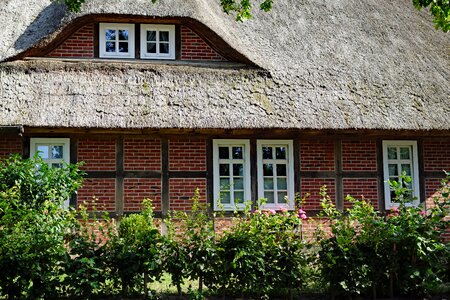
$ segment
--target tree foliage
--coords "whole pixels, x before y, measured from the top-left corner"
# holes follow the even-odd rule
[[[274,3],[274,0],[220,0],[220,3],[225,13],[234,15],[236,20],[241,22],[246,20],[252,18],[253,11],[255,4],[260,9],[266,12],[270,11]],[[414,6],[418,9],[429,8],[432,16],[433,16],[436,29],[440,29],[446,32],[450,29],[450,0],[412,0]],[[70,12],[79,12],[82,6],[86,0],[53,0],[61,3],[64,2]],[[158,0],[148,0],[154,3]]]

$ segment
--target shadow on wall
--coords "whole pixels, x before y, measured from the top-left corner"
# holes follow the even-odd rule
[[[40,12],[33,22],[29,25],[21,36],[17,40],[14,45],[16,49],[20,50],[29,48],[33,46],[38,42],[48,35],[52,33],[57,29],[58,29],[67,10],[66,6],[60,4],[56,2],[53,2]]]

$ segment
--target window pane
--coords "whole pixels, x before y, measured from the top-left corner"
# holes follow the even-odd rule
[[[273,157],[272,151],[272,147],[262,147],[263,160],[264,159],[272,159]]]
[[[274,192],[264,192],[264,198],[266,199],[266,203],[275,203],[274,200]]]
[[[128,39],[128,30],[119,30],[119,40],[122,40],[127,41]]]
[[[243,147],[232,147],[232,158],[235,159],[243,159]]]
[[[156,31],[147,31],[147,41],[155,41],[156,43]]]
[[[160,43],[159,46],[159,52],[165,54],[169,53],[169,44],[167,43]]]
[[[222,176],[227,176],[231,175],[229,173],[229,165],[227,164],[220,164],[219,167],[219,175]]]
[[[271,164],[263,164],[263,176],[273,176],[273,165]]]
[[[277,172],[277,176],[287,176],[286,171],[286,165],[284,164],[279,164],[276,166]]]
[[[62,159],[63,157],[63,146],[52,146],[52,159]]]
[[[276,159],[286,159],[286,147],[276,147]]]
[[[156,43],[147,43],[147,53],[156,53]]]
[[[277,178],[277,186],[278,190],[287,190],[287,179],[285,178]]]
[[[287,203],[286,199],[287,195],[287,192],[278,192],[277,194],[278,198],[277,201],[278,199],[278,203]]]
[[[273,190],[274,186],[274,182],[272,178],[264,178],[264,189],[267,190]]]
[[[403,164],[401,165],[402,171],[402,173],[405,172],[407,176],[411,176],[412,175],[411,170],[411,165],[409,164]]]
[[[115,42],[106,42],[106,52],[115,52]]]
[[[396,196],[395,192],[391,190],[390,193],[391,202],[396,203],[398,203],[398,201],[395,201]]]
[[[221,203],[226,204],[230,204],[230,192],[222,192],[221,195]]]
[[[220,178],[220,188],[221,192],[223,190],[229,190],[230,188],[230,182],[229,178]]]
[[[229,159],[229,147],[219,147],[219,159]]]
[[[52,163],[52,168],[62,168],[63,166],[63,164],[61,163]]]
[[[159,34],[159,38],[160,42],[168,42],[169,40],[169,32],[167,31],[160,31]]]
[[[397,148],[395,147],[388,147],[388,159],[397,159]]]
[[[128,42],[119,42],[119,52],[122,53],[127,53],[128,51]]]
[[[243,176],[243,164],[233,164],[233,175],[236,176]]]
[[[244,198],[244,192],[242,191],[243,192],[239,191],[241,192],[234,192],[234,199],[235,203],[243,203],[245,199]]]
[[[396,164],[390,164],[388,165],[389,171],[389,176],[395,176],[399,175],[398,172],[398,165]]]
[[[107,29],[105,32],[105,37],[107,41],[114,41],[116,38],[116,30],[112,29]]]
[[[49,147],[46,145],[38,145],[37,148],[38,154],[41,158],[46,159],[50,158],[49,157]]]
[[[410,159],[410,148],[406,147],[401,147],[400,150],[400,159]]]
[[[244,185],[243,178],[239,177],[233,179],[234,185],[234,189],[237,190],[242,190],[244,189]]]

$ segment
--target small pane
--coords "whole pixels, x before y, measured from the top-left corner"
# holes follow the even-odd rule
[[[235,159],[243,159],[243,147],[232,147],[232,158]]]
[[[263,164],[263,176],[273,176],[273,165],[271,164]]]
[[[400,150],[400,159],[410,159],[410,148],[408,147],[401,147]]]
[[[107,29],[105,32],[105,36],[107,41],[114,41],[116,38],[116,30],[112,29]]]
[[[159,46],[159,52],[162,54],[168,54],[169,52],[169,44],[167,43],[160,43]]]
[[[115,52],[116,43],[114,42],[106,42],[106,52]]]
[[[397,148],[395,147],[388,147],[388,159],[397,159]]]
[[[278,203],[287,203],[286,199],[287,195],[287,192],[278,192],[277,194],[278,198],[277,201],[278,199]]]
[[[409,164],[403,164],[401,165],[402,173],[405,172],[407,176],[411,176],[412,175],[411,170],[411,165]]]
[[[233,178],[234,185],[234,189],[237,190],[242,190],[244,189],[244,185],[243,178],[239,177],[235,178]]]
[[[155,41],[156,43],[156,31],[147,31],[147,41]]]
[[[119,30],[119,40],[126,41],[128,41],[128,30]]]
[[[245,175],[243,173],[243,164],[233,164],[233,175],[236,176],[241,176]]]
[[[122,53],[128,53],[128,42],[119,42],[119,52]]]
[[[221,195],[221,203],[224,204],[230,204],[230,192],[222,192]]]
[[[49,157],[49,147],[46,145],[38,145],[37,148],[38,154],[41,158],[46,159],[50,158]]]
[[[276,147],[276,159],[286,159],[286,147]]]
[[[286,169],[286,165],[284,164],[277,164],[276,167],[277,172],[277,176],[287,176]]]
[[[61,163],[52,163],[51,167],[54,168],[62,168],[63,166],[63,164]]]
[[[159,38],[160,42],[169,42],[169,32],[167,31],[160,31],[159,34]]]
[[[287,190],[287,179],[285,178],[277,178],[277,186],[278,190]]]
[[[228,176],[230,175],[229,170],[229,165],[227,164],[220,164],[219,167],[219,175],[222,176]]]
[[[396,203],[398,203],[398,201],[395,201],[396,196],[395,192],[391,190],[390,193],[391,202]]]
[[[274,148],[271,147],[264,147],[262,148],[263,154],[262,152],[263,156],[263,159],[272,159],[273,157],[272,149]]]
[[[63,146],[52,146],[52,159],[62,159],[63,157]]]
[[[237,203],[243,203],[245,199],[244,198],[244,192],[242,191],[238,191],[240,192],[234,192],[234,202]]]
[[[389,176],[396,176],[400,175],[398,173],[398,165],[396,164],[389,164],[388,166],[389,172]]]
[[[156,43],[147,43],[147,53],[156,53]]]
[[[220,178],[220,188],[221,192],[223,190],[229,190],[230,188],[230,182],[229,178]]]
[[[219,159],[229,159],[229,147],[219,147]]]
[[[266,199],[266,203],[270,204],[271,202],[272,204],[275,203],[274,198],[274,192],[264,192],[264,198]]]
[[[274,182],[273,178],[264,178],[264,189],[267,190],[273,190],[274,186]]]

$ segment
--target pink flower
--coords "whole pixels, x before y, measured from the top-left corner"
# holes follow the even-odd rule
[[[395,213],[398,213],[399,211],[397,207],[391,207],[391,211]]]
[[[303,220],[306,220],[307,218],[306,214],[300,214],[300,218]]]
[[[261,211],[257,209],[255,209],[254,212],[254,214],[261,214]]]
[[[279,209],[281,212],[286,213],[287,212],[287,208],[283,206],[282,205]]]
[[[270,214],[275,215],[276,213],[277,212],[273,209],[270,209],[269,212]]]
[[[298,214],[302,215],[300,214],[306,214],[306,212],[304,210],[300,209],[298,210]]]
[[[420,211],[419,214],[419,215],[424,216],[426,213],[424,211]]]

